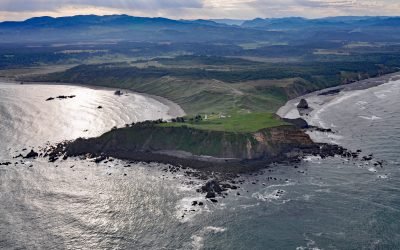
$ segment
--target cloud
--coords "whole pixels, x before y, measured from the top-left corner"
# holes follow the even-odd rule
[[[3,11],[15,12],[20,11],[24,12],[26,11],[30,12],[35,11],[55,11],[70,6],[91,6],[107,8],[131,10],[140,9],[144,10],[149,9],[158,10],[162,9],[187,8],[201,8],[203,4],[202,0],[0,0],[0,9]]]
[[[398,15],[400,12],[400,5],[399,0],[0,0],[0,20],[19,20],[35,16],[47,15],[54,16],[61,16],[83,14],[125,14],[143,16],[163,16],[177,19],[182,18],[188,19],[203,18],[226,18],[249,19],[257,17],[269,17],[302,16],[311,18],[318,17],[344,15]]]

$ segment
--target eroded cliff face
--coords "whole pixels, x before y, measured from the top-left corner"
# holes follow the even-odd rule
[[[83,155],[88,153],[114,155],[112,154],[126,155],[128,159],[130,154],[145,153],[151,153],[164,154],[161,152],[187,152],[194,156],[209,156],[217,158],[244,160],[255,160],[266,159],[284,156],[289,153],[311,147],[316,146],[305,132],[292,126],[283,126],[274,128],[264,129],[254,133],[240,133],[200,130],[184,127],[136,126],[129,128],[117,129],[109,132],[97,138],[85,139],[79,139],[66,145],[66,151],[69,156]]]
[[[253,134],[253,138],[257,141],[253,144],[254,148],[252,151],[252,155],[248,155],[248,159],[260,158],[270,156],[274,157],[279,155],[288,153],[293,151],[311,147],[316,145],[307,134],[303,131],[294,127],[290,126],[283,126],[274,128],[265,129]]]

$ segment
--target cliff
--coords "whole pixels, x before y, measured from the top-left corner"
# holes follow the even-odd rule
[[[93,157],[98,156],[110,156],[130,160],[151,162],[151,161],[189,166],[193,168],[204,168],[211,169],[219,166],[230,167],[259,165],[264,167],[271,162],[297,159],[304,154],[319,150],[320,146],[312,141],[308,135],[298,128],[289,125],[263,129],[256,132],[246,132],[242,133],[234,132],[203,130],[185,127],[163,127],[156,124],[138,124],[131,127],[112,130],[97,138],[79,139],[59,146],[54,154],[65,154],[65,156],[72,156],[89,155]]]

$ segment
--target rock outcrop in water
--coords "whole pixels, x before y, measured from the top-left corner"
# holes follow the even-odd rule
[[[74,95],[67,96],[63,95],[59,95],[61,96],[54,97],[50,97],[45,100],[47,101],[51,101],[57,99],[62,100],[67,99],[71,99],[77,97]]]
[[[24,158],[28,159],[31,158],[35,158],[39,156],[39,154],[32,149]]]
[[[309,107],[308,103],[305,99],[301,99],[299,104],[297,106],[298,109],[308,109]]]

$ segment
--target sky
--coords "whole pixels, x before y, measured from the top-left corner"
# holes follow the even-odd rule
[[[31,17],[40,16],[67,16],[83,14],[95,14],[99,15],[118,14],[123,14],[152,17],[161,16],[176,19],[213,19],[220,18],[245,19],[277,17],[300,16],[310,18],[350,15],[354,16],[367,15],[390,16],[400,15],[400,0],[0,0],[0,20],[23,20]]]

